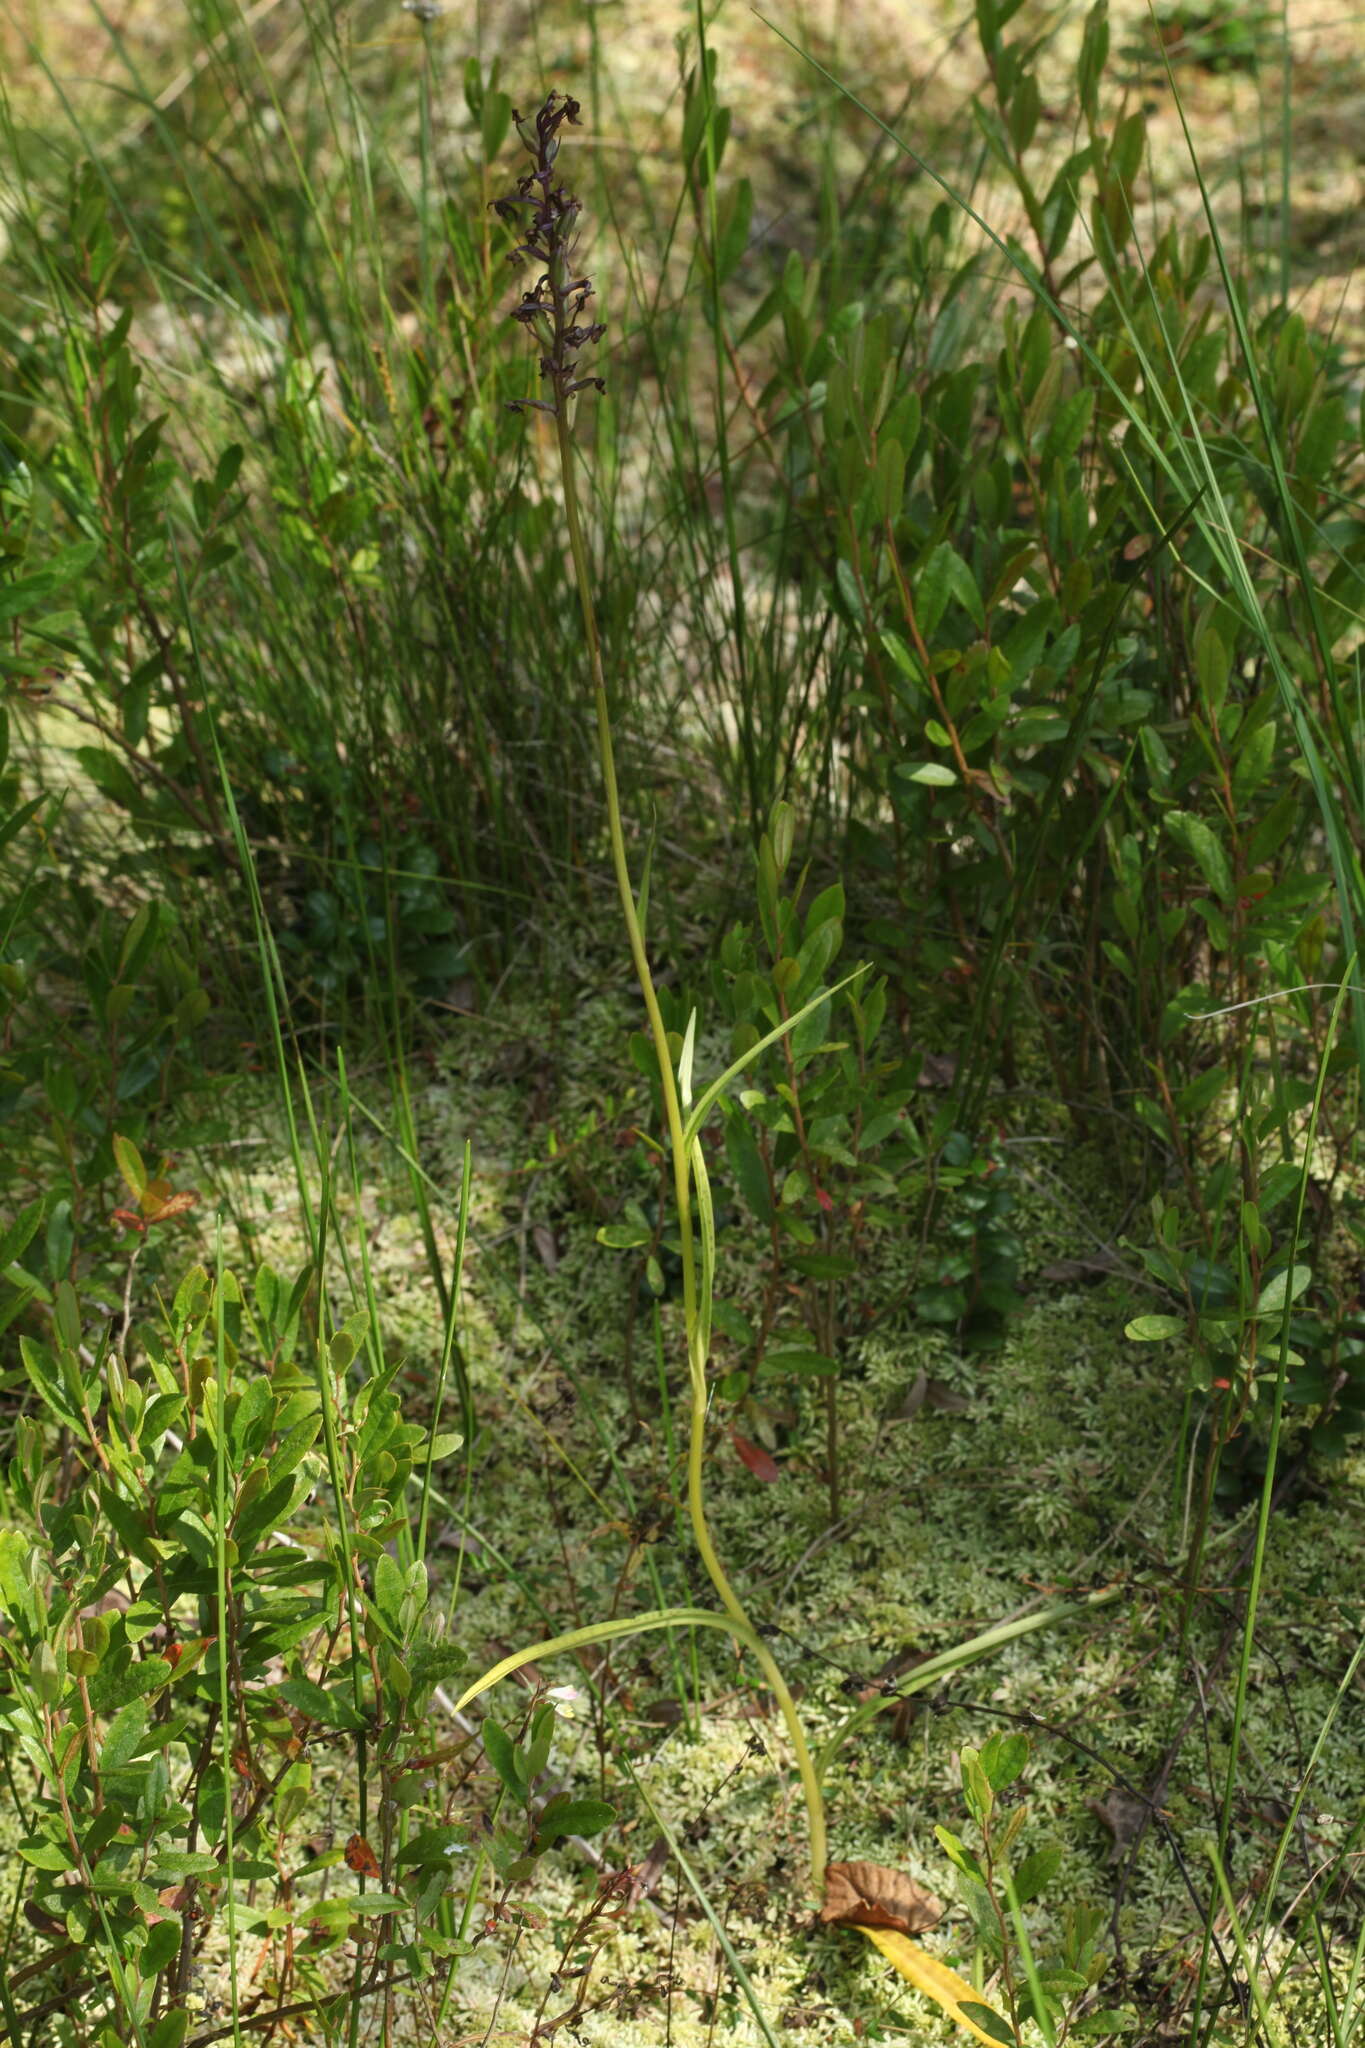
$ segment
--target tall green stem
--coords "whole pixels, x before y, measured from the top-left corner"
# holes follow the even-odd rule
[[[646,1010],[658,1064],[671,1156],[681,1249],[690,1400],[688,1467],[688,1510],[696,1544],[709,1578],[727,1614],[753,1638],[754,1653],[777,1702],[790,1738],[806,1801],[813,1884],[821,1888],[826,1860],[826,1826],[820,1785],[792,1696],[771,1654],[756,1635],[720,1561],[708,1526],[703,1491],[703,1464],[708,1393],[706,1339],[702,1321],[692,1216],[692,1186],[688,1144],[672,1054],[650,966],[630,875],[623,830],[608,699],[574,464],[570,402],[557,409],[556,424],[566,521],[584,623],[595,702],[598,744],[605,792],[613,867],[632,958]]]

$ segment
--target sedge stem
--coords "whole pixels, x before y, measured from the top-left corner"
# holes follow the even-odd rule
[[[687,1488],[689,1518],[702,1563],[726,1612],[750,1637],[757,1661],[779,1708],[791,1742],[806,1805],[812,1881],[816,1891],[822,1888],[827,1851],[824,1807],[819,1781],[792,1695],[772,1655],[757,1635],[722,1565],[711,1535],[704,1501],[703,1468],[708,1397],[706,1348],[702,1329],[692,1214],[691,1169],[673,1058],[640,923],[625,845],[608,697],[586,545],[578,499],[569,402],[560,404],[555,415],[566,524],[587,642],[613,867],[634,968],[645,1006],[658,1065],[670,1147],[681,1250],[690,1401]]]

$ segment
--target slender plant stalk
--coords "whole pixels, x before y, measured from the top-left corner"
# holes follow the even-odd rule
[[[571,423],[562,411],[556,422],[566,519],[587,639],[614,872],[632,958],[645,1007],[658,1063],[671,1152],[680,1238],[690,1394],[688,1465],[688,1508],[696,1546],[718,1597],[732,1619],[752,1633],[750,1620],[723,1567],[710,1532],[704,1500],[703,1467],[708,1399],[706,1349],[701,1321],[692,1210],[689,1156],[675,1071],[635,901],[624,840],[609,707],[573,462]],[[807,1805],[812,1877],[817,1888],[822,1884],[826,1856],[826,1830],[822,1797],[806,1740],[791,1694],[772,1655],[755,1634],[751,1646],[777,1701],[793,1747]]]
[[[555,400],[521,402],[554,415],[566,526],[584,624],[613,866],[623,919],[657,1057],[670,1150],[681,1248],[690,1402],[687,1503],[695,1541],[711,1583],[736,1632],[753,1651],[787,1727],[805,1797],[813,1884],[821,1888],[826,1860],[826,1828],[820,1784],[792,1696],[773,1657],[754,1630],[720,1560],[707,1522],[703,1486],[707,1389],[708,1322],[699,1281],[693,1214],[693,1171],[700,1158],[696,1137],[686,1124],[666,1028],[650,966],[625,845],[608,696],[574,461],[572,428],[576,393],[600,379],[577,376],[576,350],[601,338],[601,324],[579,324],[591,287],[573,268],[573,241],[579,203],[552,179],[561,122],[576,120],[577,103],[551,93],[533,125],[517,116],[518,129],[537,167],[520,182],[517,197],[499,202],[498,211],[518,227],[523,238],[516,253],[546,264],[545,273],[513,313],[542,344],[541,373]]]
[[[226,1456],[228,1383],[224,1315],[225,1271],[221,1212],[215,1225],[214,1308],[214,1396],[215,1492],[214,1565],[218,1634],[218,1702],[223,1792],[224,1910],[229,1960],[230,2031],[237,2048],[242,2042],[236,1913],[232,1707],[230,1692],[233,1630],[230,1605],[232,1599],[226,1544],[230,1518]]]

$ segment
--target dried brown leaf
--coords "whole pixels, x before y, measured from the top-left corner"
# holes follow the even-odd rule
[[[951,1086],[956,1077],[957,1069],[957,1058],[950,1054],[938,1054],[930,1052],[923,1055],[917,1085],[922,1088],[943,1088]]]
[[[934,1926],[943,1915],[943,1903],[901,1871],[869,1862],[831,1863],[826,1870],[824,1901],[819,1918],[826,1924],[887,1929],[906,1934],[922,1932]]]
[[[930,1378],[927,1383],[925,1399],[929,1407],[940,1412],[953,1413],[967,1412],[973,1406],[969,1398],[940,1380]]]

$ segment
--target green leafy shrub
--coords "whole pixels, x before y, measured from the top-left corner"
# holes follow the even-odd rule
[[[1073,1905],[1065,1914],[1058,1953],[1035,1957],[1024,1914],[1054,1879],[1063,1860],[1061,1848],[1049,1844],[1021,1854],[1018,1849],[1029,1811],[1017,1795],[1008,1803],[1000,1796],[1018,1783],[1029,1761],[1029,1743],[1024,1733],[1000,1731],[977,1748],[964,1746],[960,1758],[963,1797],[976,1833],[976,1846],[941,1825],[934,1831],[955,1869],[975,1940],[987,1959],[1008,2015],[1008,2026],[989,2007],[963,2006],[984,2032],[1004,2043],[1023,2042],[1025,2025],[1035,2022],[1049,2043],[1125,2035],[1140,2023],[1132,2010],[1098,2006],[1092,1994],[1108,1972],[1110,1959],[1099,1947],[1104,1919],[1098,1910]]]
[[[46,1335],[20,1337],[24,1381],[7,1481],[14,1519],[0,1537],[0,1723],[11,1773],[23,1784],[24,1840],[18,1845],[31,1960],[8,1959],[11,2000],[21,1979],[35,1981],[41,2001],[19,2025],[68,2010],[62,2038],[82,2043],[135,2037],[168,2048],[197,2037],[194,2015],[219,1976],[238,1977],[249,1944],[257,1987],[289,2009],[322,2016],[404,1973],[426,1979],[461,1951],[449,1910],[473,1827],[467,1774],[435,1767],[426,1717],[433,1690],[461,1668],[464,1656],[427,1616],[427,1566],[408,1552],[407,1486],[420,1453],[443,1457],[454,1447],[404,1420],[392,1366],[356,1376],[368,1329],[365,1315],[334,1332],[318,1357],[308,1341],[310,1270],[291,1282],[262,1266],[248,1291],[199,1267],[188,1272],[161,1318],[117,1340],[106,1323],[92,1328],[68,1279],[58,1282]],[[318,1841],[319,1781],[340,1749],[355,1756],[341,1830]],[[60,1464],[50,1454],[55,1431],[68,1447]]]
[[[1023,1305],[1019,1279],[1021,1245],[1008,1221],[1015,1202],[1006,1157],[987,1142],[975,1147],[961,1131],[949,1132],[937,1157],[928,1235],[930,1242],[924,1278],[912,1296],[916,1314],[927,1323],[950,1327],[965,1351],[993,1351],[1002,1344],[1009,1317]]]

